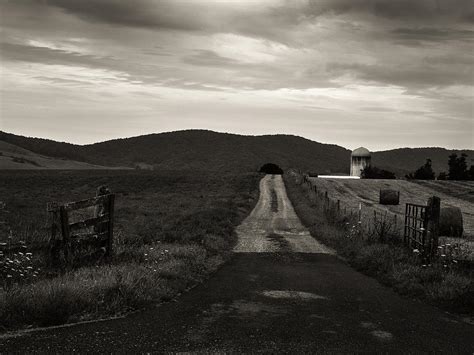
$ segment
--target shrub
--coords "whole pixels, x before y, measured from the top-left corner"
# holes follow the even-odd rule
[[[277,165],[272,163],[266,163],[260,168],[259,172],[261,173],[277,175],[281,175],[283,174],[283,170]]]
[[[395,190],[387,189],[381,189],[380,192],[379,199],[379,203],[383,205],[397,205],[399,204],[400,196],[400,192]]]
[[[440,211],[439,230],[439,234],[443,236],[455,237],[459,238],[463,236],[463,218],[460,207],[443,207]]]
[[[395,179],[396,177],[394,173],[386,170],[380,169],[374,166],[369,165],[364,168],[361,172],[361,178],[364,179]]]
[[[431,159],[427,159],[425,164],[419,168],[413,173],[410,174],[406,176],[408,179],[427,180],[434,180],[435,176],[435,174],[432,168],[432,163]]]

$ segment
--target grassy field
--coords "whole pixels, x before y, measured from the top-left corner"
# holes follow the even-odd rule
[[[355,268],[367,274],[376,278],[381,282],[392,287],[401,294],[424,300],[442,307],[447,310],[457,312],[471,316],[474,309],[474,281],[472,269],[467,268],[451,259],[440,258],[427,265],[422,262],[417,254],[406,248],[395,238],[379,239],[368,236],[357,222],[357,218],[353,219],[342,214],[334,214],[325,208],[325,202],[310,191],[307,184],[301,184],[301,178],[296,174],[285,174],[284,178],[288,195],[298,216],[316,239],[333,248]],[[315,178],[318,187],[324,187],[328,189],[329,195],[333,194],[351,206],[357,206],[360,200],[370,207],[375,204],[375,193],[380,186],[387,187],[398,183],[406,188],[412,186],[398,181],[329,181]],[[364,188],[366,182],[373,188],[368,194]],[[357,186],[352,190],[350,186]]]
[[[169,300],[201,280],[223,263],[235,241],[234,228],[252,209],[258,196],[258,181],[260,177],[256,174],[226,174],[194,172],[95,171],[0,171],[0,200],[6,206],[0,216],[6,223],[2,239],[7,238],[5,230],[11,230],[14,241],[23,240],[28,244],[49,242],[46,202],[69,202],[94,196],[96,188],[100,185],[106,185],[116,194],[115,229],[115,254],[110,264],[80,264],[73,270],[63,273],[47,268],[47,256],[33,253],[29,262],[35,274],[25,276],[26,281],[3,289],[0,293],[0,327],[5,330],[31,326],[57,324],[122,314],[158,301]],[[0,282],[6,286],[6,273],[0,273]]]
[[[330,198],[336,200],[340,200],[342,206],[356,210],[361,202],[363,214],[370,218],[374,210],[380,212],[388,211],[399,216],[401,222],[405,212],[405,204],[409,203],[426,204],[429,197],[435,195],[441,198],[441,207],[458,207],[462,210],[464,225],[464,232],[467,239],[474,240],[474,201],[472,200],[474,195],[474,182],[467,181],[463,182],[440,181],[426,182],[412,182],[404,180],[374,180],[364,179],[360,180],[340,179],[332,179],[310,178],[312,184],[317,186],[320,191],[327,191]],[[379,193],[380,189],[392,189],[400,191],[400,204],[395,206],[385,206],[379,204]]]

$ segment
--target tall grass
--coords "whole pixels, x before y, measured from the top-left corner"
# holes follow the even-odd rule
[[[36,255],[35,266],[42,265],[42,270],[36,281],[14,283],[0,291],[0,327],[6,330],[17,329],[27,326],[43,326],[120,315],[155,302],[168,301],[206,277],[226,260],[235,241],[234,229],[252,209],[258,196],[258,181],[260,177],[256,174],[233,175],[190,172],[162,172],[158,173],[138,171],[90,172],[0,172],[0,193],[9,212],[6,220],[16,239],[23,238],[29,243],[48,242],[45,207],[48,201],[66,202],[93,196],[96,186],[107,185],[116,194],[115,253],[110,263],[79,262],[73,270],[62,272],[44,267],[47,263],[46,256]]]
[[[310,194],[306,184],[301,184],[301,180],[294,174],[285,174],[284,179],[287,192],[297,214],[313,236],[322,242],[332,247],[356,269],[376,278],[381,282],[392,287],[400,293],[412,297],[416,297],[450,310],[462,313],[472,313],[474,309],[474,282],[472,269],[462,267],[454,263],[448,263],[444,260],[437,260],[429,264],[422,264],[417,254],[410,251],[400,244],[397,239],[389,238],[376,238],[372,235],[365,235],[356,222],[344,217],[339,216],[324,208],[323,204],[316,200],[314,195]]]

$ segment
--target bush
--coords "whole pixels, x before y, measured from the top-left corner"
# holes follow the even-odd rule
[[[361,174],[361,178],[364,179],[395,179],[396,177],[394,173],[386,170],[380,169],[374,166],[367,166],[362,170]]]
[[[395,190],[387,189],[381,189],[380,192],[379,199],[379,203],[383,205],[398,205],[399,203],[400,196],[400,192]]]
[[[463,236],[463,218],[460,207],[444,207],[440,210],[439,233],[442,236],[456,237],[459,238]]]
[[[426,180],[434,180],[435,176],[435,174],[432,168],[432,163],[431,159],[427,159],[425,164],[419,168],[413,173],[410,174],[405,177],[409,179]]]
[[[259,171],[261,173],[276,175],[281,175],[283,174],[283,170],[277,165],[272,163],[267,163],[262,166]]]

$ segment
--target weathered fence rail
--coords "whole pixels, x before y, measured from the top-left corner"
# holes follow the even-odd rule
[[[54,203],[48,204],[47,210],[50,214],[51,226],[51,256],[53,264],[61,264],[61,254],[62,254],[65,264],[69,266],[73,263],[74,258],[80,256],[81,249],[92,249],[92,253],[98,253],[102,257],[108,257],[112,255],[113,251],[113,236],[115,195],[111,193],[106,187],[100,187],[97,192],[97,196],[92,198],[60,205]],[[81,217],[73,216],[74,212],[94,207],[93,217]],[[71,217],[76,217],[73,221]]]
[[[411,248],[416,249],[423,249],[425,243],[427,226],[425,217],[426,211],[426,206],[407,202],[405,212],[404,239],[404,244]]]
[[[426,205],[421,205],[409,203],[406,204],[405,217],[404,240],[405,245],[413,249],[418,249],[425,257],[430,258],[434,256],[437,251],[439,234],[440,206],[440,199],[435,196],[429,198]]]

